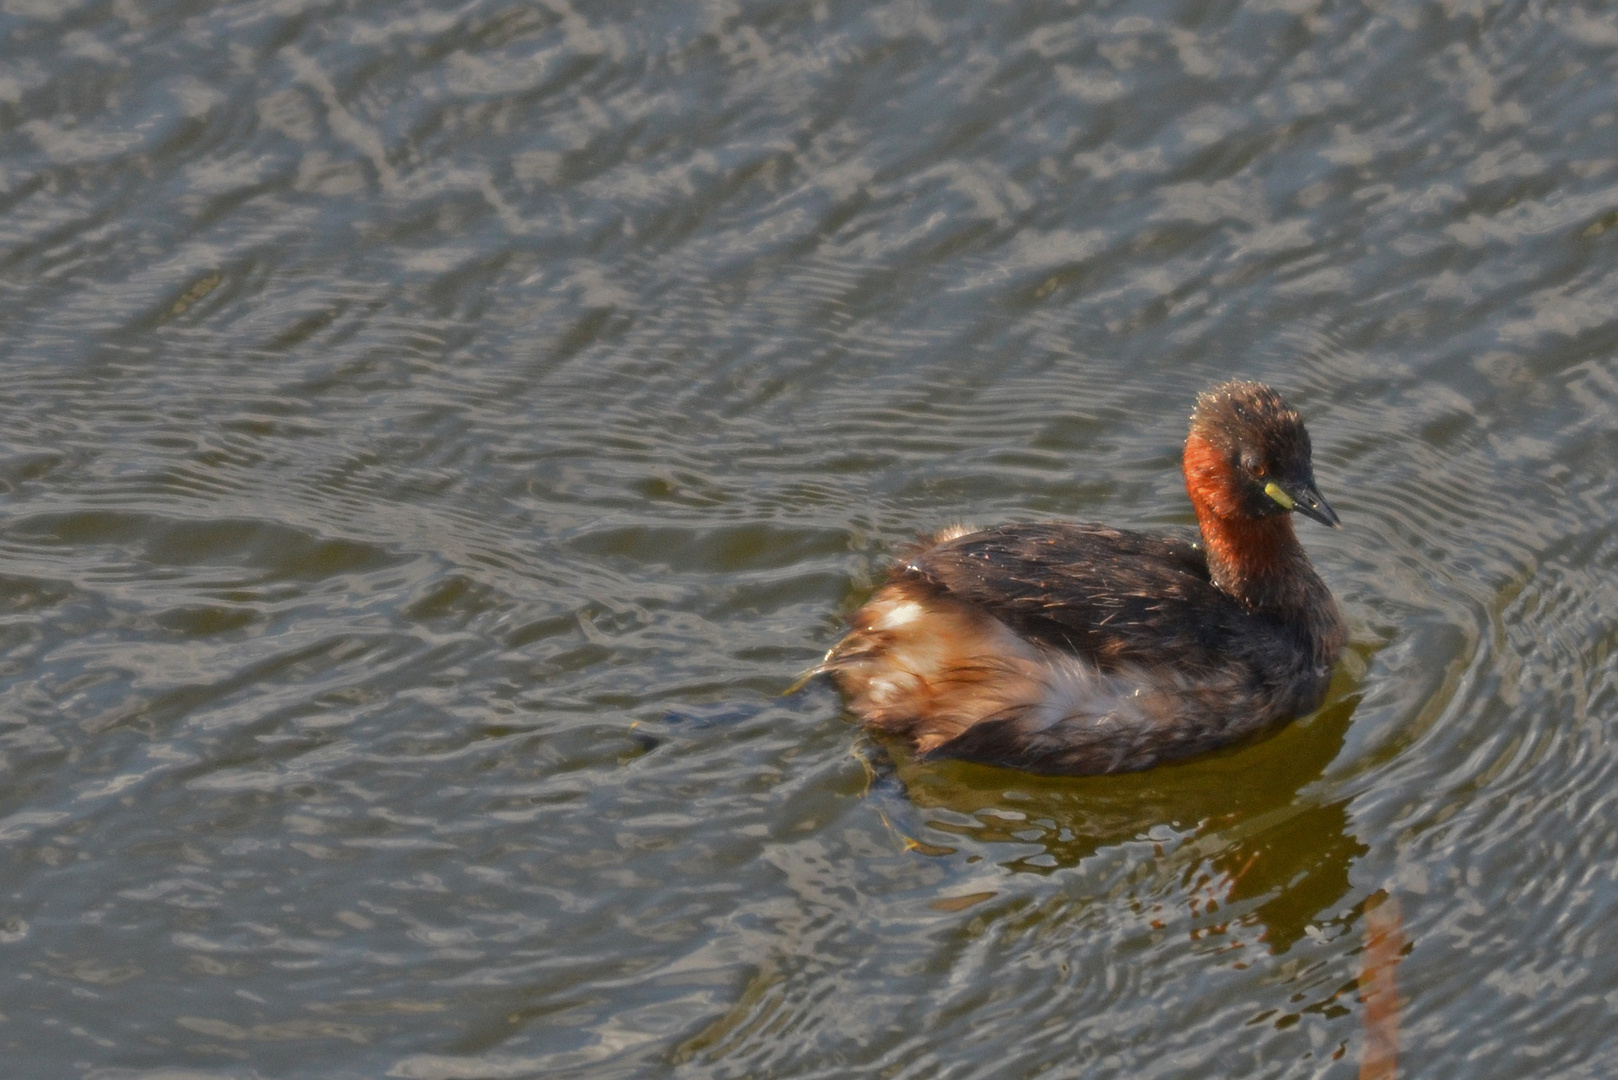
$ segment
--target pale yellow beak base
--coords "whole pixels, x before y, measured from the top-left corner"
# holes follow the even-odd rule
[[[1264,493],[1285,510],[1293,510],[1296,504],[1294,500],[1274,481],[1270,481],[1264,488]]]

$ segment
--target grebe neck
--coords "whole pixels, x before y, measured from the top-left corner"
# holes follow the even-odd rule
[[[1199,507],[1198,520],[1213,584],[1251,608],[1285,616],[1315,601],[1324,587],[1296,536],[1289,515],[1257,519],[1220,518]]]
[[[1236,476],[1225,454],[1195,432],[1187,440],[1184,459],[1187,488],[1196,513],[1213,584],[1248,607],[1285,617],[1308,616],[1312,607],[1331,603],[1329,592],[1314,571],[1294,531],[1291,515],[1286,513],[1254,518],[1242,512],[1240,490],[1244,478]]]

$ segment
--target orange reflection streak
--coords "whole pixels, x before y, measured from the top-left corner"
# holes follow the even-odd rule
[[[1367,901],[1364,930],[1365,944],[1359,981],[1360,998],[1364,1005],[1363,1019],[1365,1046],[1361,1062],[1360,1080],[1395,1080],[1398,1043],[1398,1015],[1399,1003],[1395,982],[1395,970],[1404,946],[1399,905],[1393,897],[1379,892]]]

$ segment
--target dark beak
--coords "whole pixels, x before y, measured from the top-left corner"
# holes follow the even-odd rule
[[[1341,528],[1339,517],[1322,496],[1321,496],[1312,479],[1303,482],[1288,484],[1285,490],[1294,502],[1294,510],[1325,525],[1335,528]]]

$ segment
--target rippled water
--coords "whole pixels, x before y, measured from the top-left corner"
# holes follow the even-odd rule
[[[1361,972],[1395,965],[1400,1076],[1603,1077],[1617,1073],[1618,534],[1618,21],[1606,7],[1485,0],[757,3],[3,0],[0,23],[0,1042],[7,1077],[179,1080],[267,1077],[1356,1077],[1377,1030]],[[1321,484],[1348,527],[1302,534],[1353,625],[1350,652],[1320,713],[1245,751],[1135,776],[1064,781],[911,759],[862,737],[824,684],[783,697],[900,544],[940,524],[1067,516],[1149,528],[1190,522],[1176,462],[1195,392],[1234,373],[1275,382],[1309,418]]]

